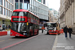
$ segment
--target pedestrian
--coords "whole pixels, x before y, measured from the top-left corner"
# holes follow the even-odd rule
[[[67,33],[68,29],[66,25],[63,29],[63,30],[65,34],[66,39],[67,37]]]
[[[8,26],[9,28],[10,30],[10,25]]]
[[[42,34],[44,29],[45,29],[43,25],[42,27]]]
[[[7,30],[7,26],[6,24],[6,28]]]
[[[71,38],[72,29],[69,25],[68,31],[69,35],[69,38]]]

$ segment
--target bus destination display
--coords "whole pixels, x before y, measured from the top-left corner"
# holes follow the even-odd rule
[[[13,18],[13,21],[25,21],[25,18]]]

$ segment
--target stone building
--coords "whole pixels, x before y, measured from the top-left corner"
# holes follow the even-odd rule
[[[49,11],[48,15],[49,17],[49,22],[53,22],[53,17],[54,17],[50,10]]]
[[[65,11],[65,0],[60,0],[60,7],[59,11],[60,21],[60,27],[66,26],[65,25],[65,15],[64,17]]]
[[[49,18],[49,22],[57,22],[58,20],[58,15],[57,17],[58,13],[57,15],[53,13],[56,13],[51,10],[50,9],[48,14]]]
[[[60,13],[60,26],[61,28],[65,26],[65,25],[70,26],[74,26],[75,24],[75,14],[74,16],[75,10],[74,11],[75,7],[75,0],[60,0],[60,11],[59,9]]]

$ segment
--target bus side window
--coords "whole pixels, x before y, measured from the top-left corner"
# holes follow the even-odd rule
[[[24,16],[28,16],[28,12],[23,12],[24,14]]]
[[[47,24],[44,24],[44,27],[47,27]]]
[[[33,29],[33,26],[30,26],[30,29]]]
[[[28,17],[30,17],[30,13],[28,13]]]
[[[33,26],[33,24],[31,23],[28,25]]]

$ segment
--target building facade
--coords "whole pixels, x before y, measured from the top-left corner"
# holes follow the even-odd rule
[[[53,22],[54,18],[54,17],[50,10],[49,11],[48,15],[49,17],[49,22]]]
[[[3,28],[3,24],[5,28],[7,26],[10,25],[10,21],[12,12],[15,8],[14,7],[14,0],[0,0],[0,28],[1,30]]]
[[[50,9],[50,10],[54,17],[57,17],[58,16],[58,12],[55,10],[51,8]]]
[[[46,4],[46,1],[44,0],[36,0],[44,4]]]
[[[48,12],[49,8],[46,6],[45,5],[45,4],[40,3],[42,2],[38,2],[41,0],[15,0],[15,9],[24,9],[28,10],[40,18],[40,21],[44,21],[42,20],[48,21]]]
[[[49,13],[49,22],[57,22],[58,20],[58,12],[55,10],[50,8]]]
[[[59,16],[60,22],[60,26],[61,28],[65,26],[66,25],[65,22],[66,22],[65,19],[65,1],[67,0],[60,0],[60,5],[59,14],[60,18]]]
[[[63,27],[66,25],[69,26],[74,26],[75,28],[75,14],[74,16],[75,10],[74,11],[75,7],[75,0],[63,0],[65,1],[61,0],[60,5],[60,26]],[[62,5],[63,5],[63,6],[62,7]]]

